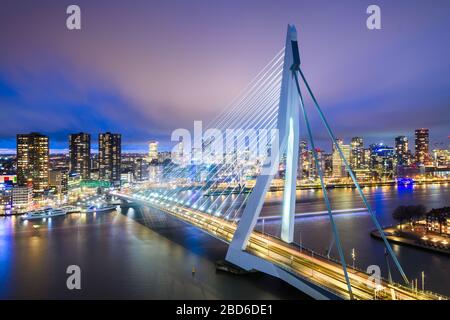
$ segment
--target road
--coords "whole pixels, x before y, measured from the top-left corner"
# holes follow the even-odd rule
[[[338,263],[324,258],[310,255],[306,251],[301,251],[271,236],[262,234],[254,231],[249,240],[249,244],[246,250],[250,253],[268,260],[281,267],[294,273],[301,278],[326,289],[345,299],[349,299],[349,295],[342,268]],[[138,197],[117,192],[112,194],[131,201],[137,201],[144,205],[151,206],[187,222],[223,241],[229,243],[236,229],[236,224],[204,213],[193,209],[170,204],[156,200],[151,200],[142,196]],[[390,284],[384,280],[378,285],[369,280],[369,275],[360,271],[349,269],[349,275],[353,293],[355,299],[365,300],[380,299],[393,300],[436,300],[444,298],[429,292],[414,291],[406,287]]]

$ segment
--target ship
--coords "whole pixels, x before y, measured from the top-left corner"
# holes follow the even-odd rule
[[[22,221],[23,220],[33,220],[53,217],[66,215],[67,212],[65,210],[58,208],[44,208],[46,209],[35,210],[27,212],[25,215],[21,216]]]

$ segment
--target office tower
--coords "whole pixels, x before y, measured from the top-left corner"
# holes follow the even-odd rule
[[[364,166],[364,147],[363,138],[361,137],[353,137],[351,141],[351,146],[350,163],[352,170],[358,169],[362,169]]]
[[[374,144],[370,145],[371,155],[371,167],[372,173],[375,178],[382,179],[388,179],[393,178],[394,172],[395,153],[395,149],[381,143],[379,144]]]
[[[422,128],[420,129],[415,130],[415,159],[416,163],[427,164],[428,164],[429,160],[429,130],[427,129]]]
[[[178,143],[175,147],[173,151],[171,156],[172,160],[175,164],[183,166],[186,164],[186,160],[188,155],[185,154],[183,137],[182,139],[181,137]],[[227,153],[227,158],[229,161],[233,161],[234,156],[235,158],[235,154],[236,153],[232,152],[231,153]]]
[[[86,133],[78,133],[69,135],[69,145],[70,169],[70,174],[75,174],[79,175],[82,179],[86,180],[90,179],[91,167],[91,154],[90,135]]]
[[[32,204],[32,200],[33,192],[32,187],[28,186],[19,186],[17,185],[13,187],[12,199],[14,208],[20,212],[23,211],[27,210],[30,205]]]
[[[121,135],[108,132],[99,134],[99,179],[104,180],[110,181],[114,185],[120,185],[121,169]]]
[[[433,159],[433,164],[434,166],[439,168],[446,167],[450,167],[450,151],[445,149],[435,149],[432,151]]]
[[[150,141],[149,146],[149,150],[148,154],[149,162],[153,162],[158,161],[158,142],[156,141]]]
[[[344,162],[338,150],[333,143],[333,153],[332,157],[333,165],[333,178],[342,178],[347,176],[346,174],[346,170]],[[343,144],[343,140],[338,138],[336,141],[340,148],[346,160],[349,161],[350,157],[350,145],[345,145]]]
[[[324,175],[329,178],[332,177],[333,171],[333,167],[332,154],[330,153],[323,153],[322,158],[323,156],[324,171]]]
[[[163,152],[160,152],[158,155],[158,162],[162,164],[167,164],[171,162],[173,155],[171,152],[167,151]]]
[[[12,190],[13,188],[12,183],[0,183],[0,215],[5,214],[10,214],[13,207],[12,196]]]
[[[17,179],[19,185],[23,185],[32,184],[34,193],[38,194],[43,193],[48,186],[49,176],[49,139],[47,136],[37,133],[33,133],[29,134],[17,134]]]
[[[315,152],[317,156],[318,165],[323,175],[326,176],[326,171],[325,173],[326,166],[325,162],[326,160],[324,151],[319,148],[315,148]],[[309,177],[311,178],[315,178],[319,177],[319,173],[312,151],[309,152],[310,158],[310,166]]]
[[[49,173],[49,186],[54,190],[55,194],[60,195],[58,196],[63,196],[67,194],[68,188],[68,177],[67,170],[61,169],[51,169]]]
[[[148,179],[149,168],[146,160],[141,158],[139,158],[134,161],[134,168],[133,172],[134,180],[137,181],[143,181]],[[156,160],[157,162],[157,157]]]
[[[371,149],[369,148],[365,148],[364,151],[364,168],[367,169],[371,170],[372,169],[371,160]]]
[[[405,136],[399,136],[395,138],[395,151],[396,155],[397,165],[408,165],[409,163],[408,141],[408,138]]]
[[[298,175],[300,179],[305,179],[309,177],[310,176],[310,172],[311,160],[310,153],[308,149],[308,144],[306,140],[300,140],[299,145],[299,149],[298,170]]]

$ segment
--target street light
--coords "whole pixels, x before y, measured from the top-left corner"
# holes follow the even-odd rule
[[[421,274],[422,278],[422,291],[424,291],[424,284],[425,274],[423,270]]]
[[[353,262],[353,269],[355,269],[355,261],[356,257],[355,248],[353,248],[351,254],[351,255]]]

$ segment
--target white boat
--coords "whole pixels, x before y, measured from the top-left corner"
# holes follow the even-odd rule
[[[115,210],[116,208],[116,206],[114,205],[101,205],[95,206],[97,205],[90,205],[92,206],[88,206],[85,210],[86,213],[102,212]]]
[[[21,216],[22,221],[23,220],[34,220],[38,219],[49,218],[59,216],[66,215],[66,211],[61,209],[47,208],[46,209],[36,210],[28,212],[25,215]]]
[[[67,214],[80,212],[81,210],[81,208],[80,207],[72,206],[64,206],[59,208],[59,209],[66,211]]]

